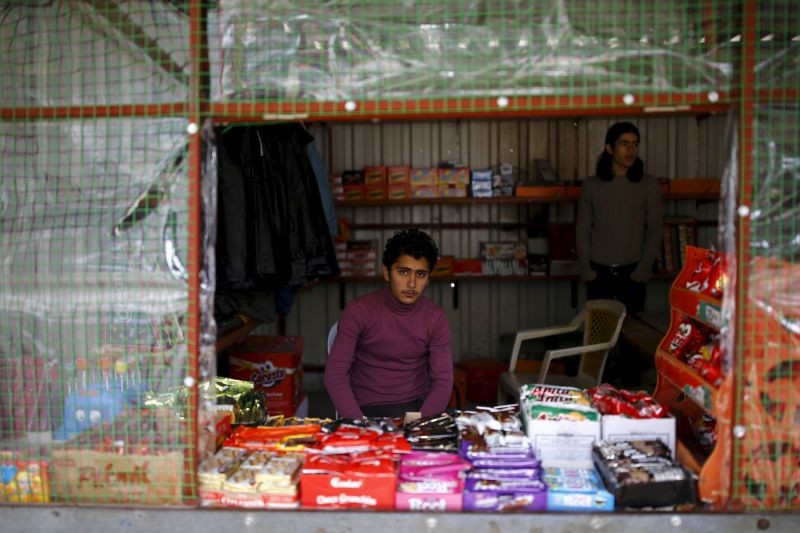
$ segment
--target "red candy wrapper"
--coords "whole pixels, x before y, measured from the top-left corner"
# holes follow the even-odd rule
[[[647,393],[643,391],[629,391],[617,389],[610,384],[604,383],[587,391],[598,411],[603,414],[622,415],[634,418],[662,418],[668,416],[668,410],[658,403]]]
[[[689,278],[685,283],[685,287],[690,290],[696,292],[706,294],[714,298],[721,299],[727,284],[727,279],[725,262],[723,256],[714,252],[710,252],[705,256],[698,260]]]
[[[698,351],[708,340],[711,331],[707,328],[689,319],[684,319],[678,326],[676,331],[669,343],[669,352],[678,359],[685,360],[690,356]]]

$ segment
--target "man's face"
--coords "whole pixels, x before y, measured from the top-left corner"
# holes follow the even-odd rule
[[[406,304],[412,304],[420,297],[429,282],[430,276],[430,269],[427,259],[423,258],[417,259],[412,256],[406,255],[401,255],[395,263],[391,265],[391,271],[383,265],[383,272],[385,280],[389,282],[391,293],[399,302]]]
[[[639,147],[639,139],[637,135],[633,133],[624,133],[616,140],[613,146],[606,144],[606,150],[612,157],[613,162],[612,164],[615,175],[625,175],[630,167],[634,164],[638,155]]]

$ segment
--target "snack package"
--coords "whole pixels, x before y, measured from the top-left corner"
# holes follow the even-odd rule
[[[618,389],[608,383],[591,388],[587,391],[598,411],[605,415],[622,415],[634,418],[662,418],[669,415],[668,409],[655,401],[653,397],[644,391],[630,391]]]
[[[681,360],[685,360],[691,355],[697,352],[708,340],[712,331],[708,328],[688,318],[684,318],[679,324],[669,342],[668,349],[669,353]]]
[[[716,299],[721,299],[725,291],[728,280],[726,270],[725,256],[714,251],[710,251],[701,257],[690,256],[690,261],[694,263],[688,267],[692,269],[688,278],[684,283],[684,287],[689,290],[710,296]]]
[[[611,442],[602,440],[594,443],[592,457],[606,488],[614,494],[617,507],[627,507],[636,508],[649,507],[660,508],[695,502],[696,494],[695,484],[690,472],[672,460],[669,448],[660,440],[622,441]]]
[[[593,406],[590,397],[583,391],[573,387],[564,387],[542,384],[531,384],[522,386],[520,393],[520,406],[532,420],[577,421],[598,421],[600,416]]]
[[[549,467],[544,469],[543,480],[548,486],[548,501],[547,510],[552,511],[613,511],[615,506],[614,496],[606,490],[593,467],[587,468],[563,468]]]

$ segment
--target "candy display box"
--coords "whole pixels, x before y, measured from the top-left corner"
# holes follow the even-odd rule
[[[298,336],[270,336],[250,335],[231,348],[229,355],[229,377],[253,382],[256,389],[263,391],[266,397],[269,415],[281,414],[291,416],[303,399],[302,370],[301,364],[303,349],[303,338]]]
[[[523,421],[526,429],[526,433],[532,444],[536,457],[540,458],[544,466],[559,467],[579,467],[592,466],[592,445],[594,441],[599,439],[601,434],[601,426],[599,421],[584,420],[580,421],[533,420],[523,412]]]
[[[660,440],[669,447],[673,460],[675,456],[676,426],[676,421],[673,417],[637,419],[618,415],[603,415],[601,421],[601,434],[603,440],[610,441],[655,440]]]

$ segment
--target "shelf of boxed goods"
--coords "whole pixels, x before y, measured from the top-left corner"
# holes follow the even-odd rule
[[[678,419],[677,458],[699,476],[700,499],[710,503],[718,503],[721,490],[719,471],[722,446],[710,444],[717,440],[714,423],[720,415],[720,391],[726,378],[721,369],[721,355],[717,336],[723,324],[721,290],[725,283],[724,262],[721,256],[701,248],[686,246],[686,263],[673,283],[670,293],[671,321],[669,329],[656,350],[657,387],[653,397],[672,409]]]

